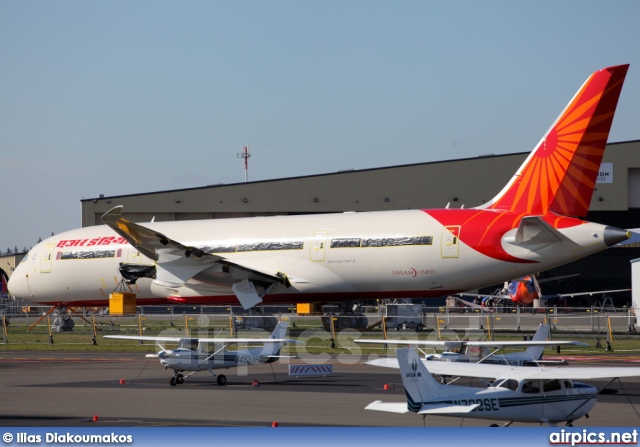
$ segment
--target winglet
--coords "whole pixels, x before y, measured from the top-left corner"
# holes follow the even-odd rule
[[[528,215],[544,215],[549,211],[568,216],[585,216],[588,210],[620,93],[629,65],[621,65],[601,69],[590,76],[554,123],[511,180],[497,196],[481,208],[500,209]]]

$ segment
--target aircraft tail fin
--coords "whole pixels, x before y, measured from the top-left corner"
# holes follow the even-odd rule
[[[524,355],[527,359],[532,361],[537,360],[541,360],[544,352],[544,346],[530,346],[525,351]],[[545,341],[548,339],[550,332],[550,326],[547,324],[541,324],[531,340],[534,341]]]
[[[403,382],[407,396],[407,404],[409,411],[418,412],[422,409],[424,403],[432,400],[442,394],[441,389],[444,385],[439,384],[432,376],[413,348],[402,348],[397,350],[397,356]]]
[[[544,215],[550,211],[567,216],[585,216],[588,210],[620,93],[629,65],[621,65],[601,69],[590,76],[502,191],[490,201],[479,208],[500,209],[526,215]]]
[[[276,326],[274,330],[271,334],[269,338],[272,339],[284,339],[287,333],[289,324],[287,321],[280,321]],[[284,343],[285,342],[280,342],[276,343],[271,343],[265,344],[264,349],[269,351],[266,355],[273,356],[278,356]]]

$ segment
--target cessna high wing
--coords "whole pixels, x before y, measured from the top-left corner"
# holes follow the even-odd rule
[[[199,338],[164,336],[141,336],[109,335],[103,336],[106,338],[145,341],[152,341],[159,344],[171,342],[178,343],[178,347],[172,350],[166,349],[161,345],[158,353],[146,355],[149,357],[158,358],[162,366],[174,370],[174,374],[170,381],[171,386],[184,383],[184,379],[199,371],[209,371],[220,385],[225,385],[227,380],[225,375],[213,373],[215,369],[225,369],[233,367],[275,362],[280,356],[280,351],[284,343],[297,343],[296,340],[283,338],[288,328],[288,322],[279,322],[269,338]],[[226,350],[230,344],[263,344],[262,347],[232,350]],[[214,350],[209,351],[206,347],[214,345]]]
[[[424,353],[424,361],[474,362],[520,366],[533,366],[557,364],[566,364],[565,360],[548,360],[542,359],[544,348],[550,346],[587,346],[587,344],[575,341],[547,340],[550,333],[550,326],[542,323],[530,341],[485,341],[463,340],[409,340],[393,339],[387,340],[355,339],[355,343],[369,344],[406,345],[439,348],[444,350],[441,354]],[[384,357],[366,363],[378,366],[398,368],[397,359]],[[526,347],[526,350],[518,352],[499,354],[500,349],[507,348]]]
[[[488,365],[469,363],[421,362],[414,348],[403,348],[398,350],[398,362],[408,402],[390,403],[376,401],[368,405],[365,409],[401,413],[412,412],[423,415],[437,415],[506,421],[506,426],[516,422],[543,423],[554,425],[563,421],[572,426],[573,421],[588,414],[596,403],[598,393],[617,378],[640,376],[640,368],[636,367],[513,367],[501,365]],[[490,387],[482,388],[439,384],[430,373],[474,377],[496,377]],[[613,379],[600,389],[572,380],[599,379],[604,378]]]
[[[377,212],[186,221],[133,223],[118,206],[101,216],[105,226],[93,226],[58,234],[34,246],[12,274],[9,285],[12,295],[29,301],[56,306],[108,306],[109,295],[124,278],[140,305],[199,304],[242,305],[246,310],[262,303],[331,302],[340,300],[438,297],[483,287],[548,269],[588,256],[629,238],[628,231],[578,219],[587,214],[607,139],[628,65],[605,68],[592,73],[502,191],[481,207],[465,209],[426,209]]]

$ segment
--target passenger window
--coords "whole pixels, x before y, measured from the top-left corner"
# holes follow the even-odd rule
[[[522,389],[522,393],[526,393],[530,394],[539,393],[540,391],[540,387],[539,382],[540,381],[537,380],[533,381],[527,381],[523,383]]]
[[[553,380],[547,380],[543,381],[543,391],[545,392],[549,392],[559,390],[561,389],[561,385],[560,381],[556,379],[551,379]]]

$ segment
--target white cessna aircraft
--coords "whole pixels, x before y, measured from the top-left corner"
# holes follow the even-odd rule
[[[490,363],[517,366],[533,366],[557,364],[566,364],[565,360],[548,360],[542,359],[544,348],[548,346],[589,346],[585,343],[575,341],[547,340],[551,327],[547,324],[541,324],[530,341],[491,341],[469,340],[410,340],[392,339],[388,340],[356,339],[355,343],[369,344],[404,345],[432,347],[445,349],[441,354],[424,353],[424,361],[430,361],[437,360],[441,361]],[[366,363],[378,366],[398,368],[397,358],[380,358]],[[525,351],[511,353],[499,354],[500,350],[508,347],[527,347]],[[487,349],[493,349],[490,353]]]
[[[570,427],[574,420],[586,415],[596,403],[598,393],[617,378],[640,376],[640,367],[513,367],[502,365],[488,365],[473,363],[422,362],[413,348],[398,349],[398,362],[407,397],[407,403],[387,403],[376,401],[368,405],[365,409],[400,413],[413,412],[423,415],[436,415],[506,421],[505,427],[515,422],[544,423],[552,425],[565,421]],[[430,373],[472,377],[496,377],[491,386],[483,388],[439,384]],[[572,381],[598,378],[611,378],[612,380],[599,389],[589,385]]]
[[[160,346],[160,351],[156,354],[148,354],[147,357],[158,358],[162,366],[174,370],[174,374],[170,381],[171,386],[184,383],[184,379],[199,371],[209,371],[220,385],[225,385],[227,381],[226,376],[222,374],[216,375],[213,370],[242,366],[274,362],[280,358],[280,351],[284,343],[298,343],[297,340],[284,338],[288,327],[288,322],[279,322],[269,338],[198,338],[166,336],[142,336],[108,335],[104,338],[146,341],[153,341],[157,343],[175,342],[179,344],[176,349],[170,350]],[[261,344],[265,346],[234,350],[225,349],[231,344],[241,344]],[[214,351],[209,351],[205,347],[214,344]]]
[[[483,287],[548,269],[588,256],[629,238],[628,231],[578,219],[587,214],[607,139],[628,65],[605,68],[592,73],[502,191],[481,207],[466,209],[422,209],[376,212],[185,221],[135,223],[128,220],[117,206],[101,217],[106,226],[94,226],[61,233],[39,243],[25,256],[10,278],[9,289],[15,297],[52,306],[108,306],[109,295],[124,278],[140,305],[197,304],[241,305],[247,310],[261,303],[327,302],[373,298],[419,298],[438,297]]]

